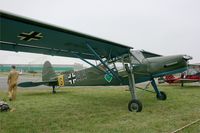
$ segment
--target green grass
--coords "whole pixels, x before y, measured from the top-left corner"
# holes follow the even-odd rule
[[[12,102],[8,102],[13,108],[17,108],[15,112],[0,112],[0,133],[77,133],[81,132],[92,133],[96,132],[105,133],[124,133],[128,132],[133,133],[169,133],[175,130],[200,118],[200,87],[185,87],[183,88],[175,86],[160,86],[161,89],[167,93],[168,97],[166,101],[158,101],[153,94],[139,90],[137,90],[137,95],[143,104],[143,109],[141,113],[128,112],[127,105],[130,99],[129,91],[125,91],[126,87],[85,87],[65,88],[59,89],[57,94],[51,94],[51,89],[24,89],[18,91],[17,100]],[[199,122],[181,131],[181,133],[200,133],[200,122]],[[6,91],[0,91],[0,98],[6,98]]]

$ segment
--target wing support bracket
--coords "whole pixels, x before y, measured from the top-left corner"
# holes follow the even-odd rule
[[[115,72],[111,69],[108,67],[109,66],[105,64],[105,63],[101,58],[91,46],[87,43],[86,44],[86,45],[89,49],[99,60],[109,71],[112,75],[122,83],[122,80],[118,77],[120,76],[117,76]]]
[[[107,72],[100,69],[100,68],[93,64],[88,61],[77,54],[71,52],[72,55],[73,53],[73,55],[87,63],[100,71],[105,72],[103,73],[107,73]]]

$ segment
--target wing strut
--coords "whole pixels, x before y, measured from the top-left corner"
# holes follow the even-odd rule
[[[105,72],[103,73],[107,73],[107,72],[100,69],[100,68],[93,64],[88,61],[80,56],[76,54],[71,52],[73,55],[87,63],[100,71]]]
[[[101,58],[95,51],[87,42],[86,45],[90,50],[99,60],[109,71],[110,73],[111,71],[111,74],[115,77],[122,83],[122,80],[118,77],[120,76],[117,76],[115,72],[107,66],[103,60]]]

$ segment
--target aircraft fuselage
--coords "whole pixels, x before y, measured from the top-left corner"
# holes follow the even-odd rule
[[[142,60],[141,64],[133,66],[133,70],[136,84],[137,83],[143,82],[153,79],[151,78],[155,78],[170,74],[178,73],[183,71],[186,70],[187,66],[187,60],[183,58],[185,57],[182,55],[176,55],[174,56],[166,56],[156,57],[146,58]],[[116,68],[112,70],[118,75],[122,82],[121,82],[116,78],[113,76],[108,75],[110,74],[106,74],[99,70],[93,67],[82,70],[78,71],[77,71],[67,74],[61,75],[59,76],[57,85],[59,86],[59,81],[63,82],[61,86],[99,86],[104,85],[102,86],[108,85],[106,86],[119,85],[127,85],[129,84],[128,75],[126,69],[123,67],[119,69]],[[98,67],[101,69],[107,70],[100,65]]]

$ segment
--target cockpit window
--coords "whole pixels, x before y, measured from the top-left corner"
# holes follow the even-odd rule
[[[187,75],[196,75],[196,74],[200,73],[200,66],[196,66],[190,65],[192,66],[189,66],[187,71]]]
[[[198,73],[199,72],[195,69],[191,69],[191,68],[187,70],[187,75],[194,75]]]
[[[132,63],[135,64],[141,64],[144,58],[145,58],[143,54],[141,54],[143,53],[138,50],[134,50],[136,51],[130,51],[132,55],[131,58]]]

